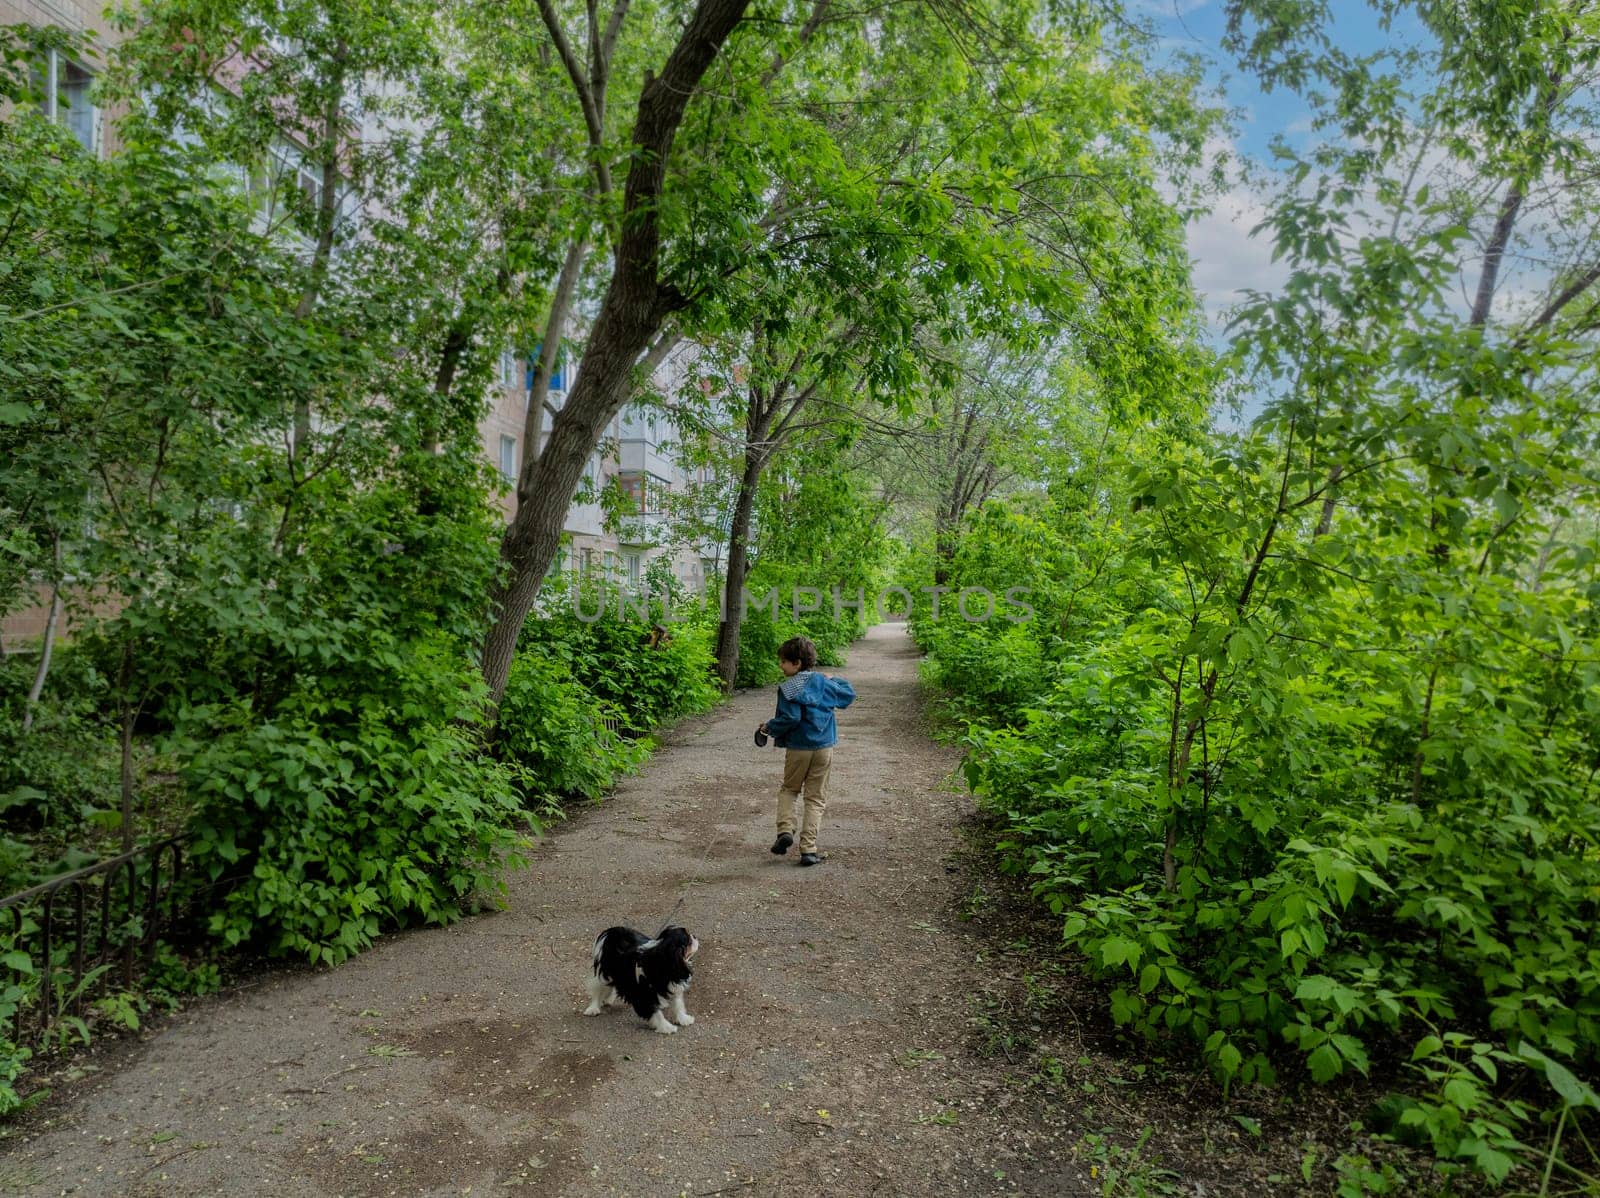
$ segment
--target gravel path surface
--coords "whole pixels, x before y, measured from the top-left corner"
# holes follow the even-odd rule
[[[985,985],[984,943],[959,917],[972,884],[960,862],[959,826],[971,802],[946,781],[959,756],[926,736],[912,643],[893,623],[854,646],[846,670],[860,697],[841,717],[819,868],[769,854],[780,754],[752,746],[751,729],[772,710],[772,691],[745,692],[711,714],[676,726],[643,772],[606,802],[559,825],[512,880],[508,909],[449,927],[395,935],[339,969],[280,973],[195,1006],[123,1049],[4,1147],[0,1184],[25,1194],[446,1195],[527,1192],[541,1195],[1099,1193],[1100,1187],[1024,1103],[1007,1113],[1019,1086],[1000,1057],[974,1050],[975,993]],[[656,1035],[625,1009],[582,1019],[583,980],[594,935],[612,922],[652,928],[675,913],[703,941],[687,1005],[698,1021],[675,1036]]]

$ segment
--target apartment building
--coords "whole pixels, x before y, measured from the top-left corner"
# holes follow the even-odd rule
[[[641,404],[629,404],[612,421],[588,465],[577,497],[569,508],[564,524],[565,544],[555,569],[574,576],[599,576],[639,591],[653,562],[665,558],[674,579],[699,594],[719,555],[715,545],[683,545],[674,538],[668,512],[670,496],[682,493],[691,481],[665,416]],[[485,453],[498,467],[508,489],[499,498],[508,520],[516,513],[515,481],[523,463],[526,413],[531,375],[527,360],[509,350],[501,355],[488,412],[479,428]],[[694,347],[688,345],[664,361],[651,381],[656,392],[676,394],[695,355]],[[599,494],[606,487],[617,487],[635,510],[608,528]],[[572,383],[575,364],[565,357],[558,365],[548,397],[551,407],[559,410]],[[542,435],[548,439],[548,419]]]
[[[89,92],[94,76],[88,64],[76,62],[54,51],[49,51],[36,66],[37,81],[44,96],[42,107],[49,118],[69,128],[80,144],[92,152],[103,153],[104,116],[90,101]],[[0,0],[0,25],[56,26],[80,33],[91,33],[104,45],[110,31],[104,18],[102,3],[82,3],[77,0]]]

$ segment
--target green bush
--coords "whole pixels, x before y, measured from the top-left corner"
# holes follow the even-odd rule
[[[115,819],[119,798],[119,735],[115,716],[104,711],[109,687],[88,656],[66,642],[56,646],[45,687],[34,709],[31,730],[22,730],[27,695],[39,664],[35,655],[15,655],[0,662],[0,820],[11,835],[0,836],[0,894],[14,892],[97,859],[90,843]]]
[[[875,617],[872,605],[890,549],[873,481],[848,466],[848,446],[844,441],[821,438],[802,443],[803,471],[768,471],[758,492],[759,553],[743,586],[752,599],[741,624],[739,661],[734,685],[742,687],[774,685],[782,676],[777,663],[777,647],[792,636],[805,635],[815,643],[820,666],[843,667],[849,647]],[[776,613],[766,600],[776,593]],[[846,605],[862,600],[863,611]]]
[[[23,1075],[33,1054],[29,1049],[19,1046],[9,1039],[0,1036],[0,1118],[9,1115],[20,1109],[23,1103],[15,1088],[16,1081]],[[0,995],[0,1015],[5,1014],[7,1004]]]
[[[979,800],[1002,821],[1001,858],[1063,922],[1064,941],[1105,984],[1114,1021],[1139,1035],[1188,1037],[1224,1085],[1273,1082],[1282,1070],[1323,1083],[1354,1072],[1395,1085],[1386,1128],[1500,1180],[1558,1120],[1600,1108],[1589,1078],[1600,1065],[1600,860],[1593,848],[1600,807],[1592,786],[1600,670],[1571,650],[1593,633],[1595,583],[1548,575],[1537,589],[1472,571],[1442,583],[1432,560],[1412,574],[1398,550],[1366,559],[1361,590],[1303,555],[1350,552],[1323,539],[1308,547],[1281,530],[1265,567],[1302,571],[1272,585],[1300,596],[1243,608],[1235,599],[1251,555],[1217,547],[1218,529],[1251,527],[1225,510],[1190,513],[1177,500],[1095,567],[1062,550],[1054,559],[1071,586],[1046,586],[1034,626],[933,621],[924,605],[914,624],[928,676],[970,720],[966,775]],[[994,515],[974,521],[951,563],[950,586],[988,585],[1004,578],[1007,536],[1041,529]],[[1440,605],[1423,587],[1445,590],[1456,626],[1440,631]],[[1193,500],[1224,506],[1213,486]],[[1215,568],[1221,581],[1199,582],[1199,567]],[[1383,597],[1381,624],[1366,588]]]
[[[918,621],[918,637],[929,653],[922,671],[928,683],[947,695],[951,709],[959,716],[984,719],[993,723],[1010,725],[1022,720],[1024,709],[1034,701],[1053,673],[1035,636],[1026,626],[995,621],[984,624],[967,624],[956,613],[942,614],[940,621]]]
[[[575,593],[555,587],[524,627],[518,643],[519,655],[538,654],[570,671],[571,677],[600,701],[620,711],[628,731],[641,734],[676,718],[709,710],[721,698],[714,674],[714,628],[702,619],[663,621],[658,610],[641,615],[636,601],[621,601],[617,589],[589,583]]]
[[[741,626],[739,664],[735,685],[742,687],[775,685],[782,677],[777,655],[779,647],[793,636],[806,636],[815,643],[820,666],[844,667],[849,646],[865,632],[865,617],[843,603],[858,596],[840,587],[841,604],[836,612],[831,592],[823,593],[820,598],[796,588],[814,585],[810,570],[768,561],[751,572],[746,587],[751,599]],[[821,603],[816,611],[805,610],[814,603]],[[768,601],[773,594],[777,597],[774,617],[774,604]],[[866,595],[866,604],[872,603],[872,595]]]
[[[157,942],[152,966],[138,990],[124,990],[114,982],[120,971],[119,947],[143,944],[145,911],[143,907],[155,862],[149,858],[134,858],[131,874],[120,869],[89,882],[84,895],[91,929],[104,928],[104,935],[92,930],[86,947],[64,931],[70,928],[70,891],[58,891],[53,906],[54,928],[48,960],[44,954],[43,907],[40,901],[20,907],[20,920],[7,919],[0,933],[0,964],[7,980],[0,990],[0,1028],[12,1029],[17,1019],[30,1035],[40,1026],[41,1015],[48,1016],[47,1039],[57,1048],[87,1043],[105,1026],[135,1031],[153,1002],[171,1009],[177,1005],[176,995],[205,993],[218,988],[218,967],[204,960],[187,965],[167,942]],[[0,1037],[0,1117],[22,1106],[15,1084],[34,1054],[31,1048]],[[79,958],[82,946],[103,960],[99,965],[87,964]],[[42,1012],[39,1005],[48,993],[49,1009]]]
[[[523,648],[515,658],[497,719],[496,743],[503,756],[523,768],[529,797],[541,806],[558,806],[561,799],[574,796],[595,800],[609,790],[621,775],[635,771],[648,754],[648,743],[619,737],[614,726],[620,722],[621,708],[598,700],[572,676],[569,661]]]
[[[522,781],[517,770],[482,755],[473,730],[482,698],[482,681],[447,647],[425,643],[373,655],[392,664],[356,704],[311,684],[291,694],[263,721],[243,702],[186,709],[176,734],[186,745],[184,777],[195,799],[191,849],[196,874],[224,888],[208,927],[225,946],[251,944],[270,952],[303,955],[313,962],[335,963],[367,946],[383,929],[414,921],[442,923],[458,917],[478,893],[500,888],[499,874],[523,845]]]
[[[104,681],[91,663],[65,643],[55,649],[45,689],[34,708],[31,730],[23,732],[26,697],[34,681],[38,663],[37,655],[13,655],[0,662],[0,809],[8,828],[50,832],[57,843],[76,835],[86,813],[116,796],[118,781],[116,722],[103,718],[99,709],[107,696]]]

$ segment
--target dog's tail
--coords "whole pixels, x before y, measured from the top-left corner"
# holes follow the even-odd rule
[[[597,935],[592,955],[593,967],[596,974],[600,974],[601,963],[604,953],[605,942],[610,934],[609,929]]]

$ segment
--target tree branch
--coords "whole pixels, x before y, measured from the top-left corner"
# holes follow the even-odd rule
[[[816,0],[810,15],[800,31],[795,49],[803,48],[823,22],[833,0]],[[760,84],[763,89],[769,88],[781,73],[789,60],[782,53],[775,55],[772,62],[762,76]]]
[[[1515,343],[1517,348],[1522,348],[1533,333],[1549,325],[1562,310],[1600,280],[1600,261],[1597,261],[1552,299],[1533,321],[1526,327]]]
[[[603,114],[593,90],[563,30],[551,0],[539,0],[539,10],[569,76],[583,112],[592,155],[592,163],[601,197],[608,196],[612,193],[612,182],[608,165],[603,156],[604,133]]]

